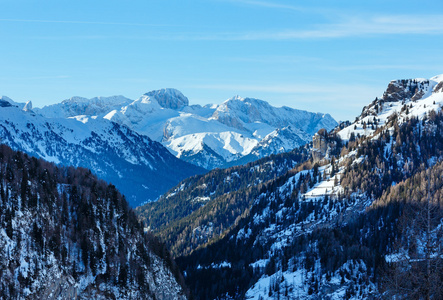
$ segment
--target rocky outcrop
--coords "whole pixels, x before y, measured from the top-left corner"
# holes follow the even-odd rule
[[[415,101],[422,98],[425,93],[429,88],[430,84],[429,80],[424,80],[410,79],[406,80],[402,79],[404,80],[399,80],[391,81],[388,86],[383,96],[382,100],[386,102],[393,102],[410,100]]]
[[[169,109],[178,110],[184,107],[189,105],[189,99],[183,95],[179,90],[173,89],[167,88],[169,89],[164,89],[156,90],[146,93],[145,96],[149,96],[150,98],[154,98],[158,103],[161,107]]]
[[[313,137],[313,141],[312,156],[314,163],[319,161],[323,159],[326,156],[328,148],[328,138],[327,131],[324,129],[320,129]]]
[[[441,82],[439,82],[434,88],[433,92],[436,93],[442,93],[443,91],[443,81]]]

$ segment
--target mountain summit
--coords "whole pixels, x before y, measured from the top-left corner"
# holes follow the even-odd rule
[[[176,89],[162,89],[148,92],[138,99],[133,101],[120,96],[105,98],[94,98],[89,101],[83,99],[75,101],[66,101],[37,110],[42,115],[53,118],[57,116],[74,117],[81,115],[85,115],[89,117],[104,118],[128,127],[140,134],[147,135],[152,139],[161,143],[178,158],[207,169],[239,164],[258,159],[263,155],[288,151],[310,141],[312,135],[321,128],[329,130],[335,127],[337,123],[329,114],[313,113],[285,107],[277,108],[262,100],[237,96],[227,100],[218,105],[189,105],[189,99]],[[262,140],[266,138],[266,150],[258,149],[263,146]],[[279,135],[284,127],[286,135]],[[270,147],[278,143],[279,147]],[[279,140],[273,143],[271,139]],[[110,101],[98,101],[101,99]]]
[[[167,109],[171,109],[178,110],[184,107],[189,105],[189,101],[187,97],[186,97],[179,91],[175,89],[167,88],[166,89],[154,90],[143,95],[147,96],[156,100],[160,106]]]

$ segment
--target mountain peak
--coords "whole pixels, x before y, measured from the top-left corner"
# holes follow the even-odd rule
[[[232,97],[224,102],[225,103],[229,103],[233,102],[238,101],[245,103],[254,104],[254,105],[261,104],[265,104],[269,105],[270,104],[266,101],[254,98],[244,97],[242,97],[238,95],[237,95],[233,97]]]
[[[171,88],[163,88],[165,89],[155,90],[151,91],[143,95],[155,99],[158,103],[158,104],[164,108],[178,110],[184,107],[189,105],[189,101],[187,97],[186,97],[179,91],[175,89]]]
[[[245,101],[246,98],[244,98],[238,95],[236,95],[232,97],[225,101],[226,102],[238,100],[239,101]]]

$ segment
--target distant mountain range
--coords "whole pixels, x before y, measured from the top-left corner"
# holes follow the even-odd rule
[[[96,175],[116,185],[128,199],[132,206],[155,200],[163,193],[183,179],[192,175],[204,173],[206,169],[243,164],[276,153],[289,151],[308,142],[313,134],[320,128],[332,129],[337,123],[328,115],[311,113],[286,107],[276,108],[261,100],[235,97],[219,105],[189,106],[189,100],[180,92],[173,89],[164,89],[147,93],[135,101],[121,96],[89,98],[74,97],[57,104],[41,108],[33,108],[31,103],[17,103],[5,96],[0,98],[0,134],[1,142],[32,155],[67,166],[79,166],[91,169]]]
[[[289,151],[310,141],[312,135],[321,128],[329,130],[337,125],[336,121],[328,114],[314,113],[293,109],[288,107],[276,108],[261,100],[248,98],[234,97],[218,105],[189,105],[189,101],[180,91],[173,89],[162,89],[147,93],[138,99],[134,101],[121,96],[107,97],[101,97],[89,99],[74,97],[58,104],[50,105],[34,111],[48,118],[76,118],[85,122],[93,118],[98,119],[103,118],[125,126],[140,134],[146,135],[153,140],[161,143],[180,159],[207,169],[245,163],[272,154]]]
[[[99,177],[114,184],[127,198],[128,202],[134,207],[148,201],[153,201],[163,193],[183,179],[193,175],[206,172],[205,170],[176,158],[159,143],[126,127],[102,118],[79,116],[72,118],[66,118],[62,115],[58,118],[47,118],[33,111],[30,103],[24,104],[17,103],[6,97],[0,97],[0,142],[8,145],[14,149],[23,151],[31,155],[62,165],[88,168]],[[87,105],[88,109],[95,110],[93,106]]]

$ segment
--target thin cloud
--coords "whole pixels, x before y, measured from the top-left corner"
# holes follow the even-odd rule
[[[125,35],[77,36],[50,37],[44,36],[34,36],[34,38],[51,39],[111,39],[134,40],[201,41],[260,41],[273,40],[277,41],[294,40],[336,39],[340,38],[357,37],[370,37],[375,36],[398,35],[416,34],[439,35],[443,34],[443,15],[424,15],[420,16],[406,15],[396,16],[357,17],[341,19],[343,21],[336,23],[328,23],[315,25],[312,29],[280,29],[264,31],[238,32],[212,32],[209,27],[207,32],[181,32],[177,31],[169,32],[151,32],[144,35]],[[164,25],[129,23],[123,23],[101,22],[26,20],[0,19],[0,21],[35,22],[58,23],[91,24],[122,25],[145,26],[168,26]]]
[[[33,80],[52,79],[66,79],[71,77],[68,75],[55,75],[53,76],[40,76],[22,77],[9,77],[11,76],[5,77],[0,77],[0,80],[15,80],[20,81],[29,80]]]
[[[297,6],[283,4],[267,1],[263,1],[243,0],[237,0],[235,1],[229,1],[232,2],[239,3],[254,6],[264,7],[267,8],[286,9],[298,11],[302,11],[305,10],[304,8]]]
[[[323,66],[325,69],[337,71],[351,71],[370,70],[368,71],[375,70],[419,70],[417,71],[441,70],[443,69],[443,65],[429,64],[414,65],[400,64],[382,64],[378,65],[362,65],[340,66]]]
[[[443,15],[427,15],[419,16],[404,15],[400,16],[386,16],[367,18],[348,18],[339,23],[325,24],[316,25],[314,29],[294,29],[262,31],[226,33],[218,33],[186,36],[182,35],[177,38],[184,39],[207,40],[248,40],[252,41],[257,40],[289,40],[312,39],[327,39],[353,37],[389,35],[420,34],[425,34],[438,35],[443,34]]]
[[[432,16],[394,16],[376,17],[368,19],[358,18],[349,19],[341,23],[333,24],[328,24],[316,25],[317,29],[305,30],[283,30],[277,31],[255,32],[239,34],[231,36],[232,39],[245,40],[283,40],[306,39],[340,38],[360,36],[383,35],[423,34],[443,34],[443,15],[434,15]],[[222,35],[220,38],[224,38]]]
[[[72,20],[74,21],[66,20],[48,20],[26,19],[0,19],[1,22],[11,22],[34,23],[52,23],[71,24],[75,24],[98,25],[112,25],[135,26],[158,27],[175,27],[174,25],[158,24],[135,23],[117,22],[109,22],[87,21],[78,21]]]
[[[272,55],[267,55],[263,56],[258,56],[236,57],[229,57],[225,59],[232,62],[260,63],[267,64],[271,63],[272,64],[296,64],[310,62],[317,62],[321,60],[317,57],[299,56]]]

